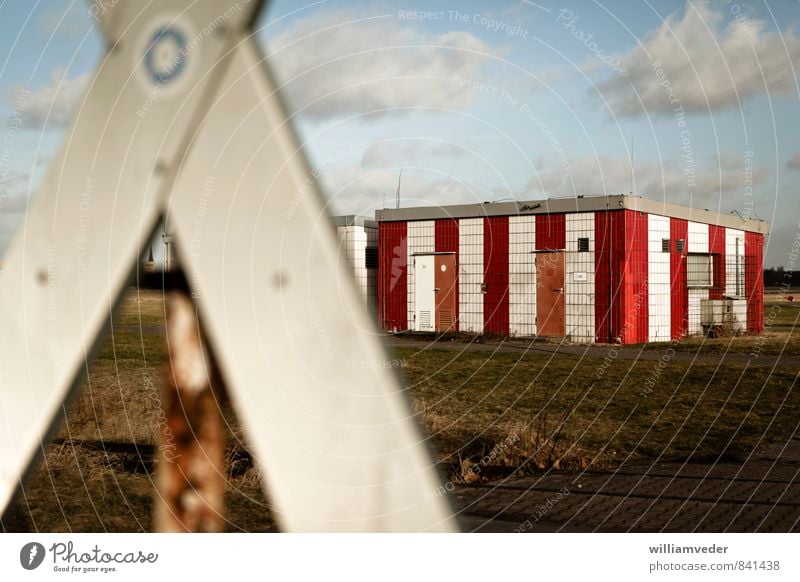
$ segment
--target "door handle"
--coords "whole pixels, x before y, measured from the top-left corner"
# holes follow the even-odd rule
[[[439,292],[440,290],[440,288],[434,288],[434,292]]]
[[[563,288],[554,288],[553,291],[559,292],[563,292]]]

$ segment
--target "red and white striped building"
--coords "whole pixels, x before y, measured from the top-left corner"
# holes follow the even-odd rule
[[[565,337],[574,342],[633,343],[670,340],[701,333],[710,313],[722,305],[738,329],[757,333],[763,331],[763,247],[768,225],[762,221],[658,202],[634,196],[612,196],[377,210],[379,248],[378,311],[381,327],[386,330],[455,331],[479,334]]]

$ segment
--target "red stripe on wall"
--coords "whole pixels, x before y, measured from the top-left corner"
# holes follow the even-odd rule
[[[621,328],[621,298],[622,264],[624,257],[624,215],[621,210],[595,212],[595,327],[596,342],[612,343],[617,341]]]
[[[460,262],[459,261],[459,234],[458,221],[454,219],[435,220],[435,252],[454,252],[456,255],[456,286],[455,290],[456,296],[455,304],[456,310],[456,321],[455,330],[459,330],[459,316],[458,275]]]
[[[382,329],[398,331],[407,329],[407,232],[406,222],[379,222],[378,310]]]
[[[509,306],[508,285],[509,281],[508,232],[509,217],[484,217],[484,281],[486,285],[486,292],[484,296],[484,333],[509,334]]]
[[[619,335],[622,344],[645,343],[649,336],[649,300],[648,277],[648,217],[646,213],[625,209],[624,258],[621,305],[622,328]]]
[[[764,322],[763,295],[764,291],[763,278],[763,250],[764,238],[761,233],[745,232],[744,250],[745,266],[745,294],[747,301],[747,330],[754,333],[761,333],[764,329]]]
[[[671,336],[673,340],[683,337],[687,334],[688,326],[688,293],[686,269],[686,250],[688,246],[688,220],[670,218],[670,288],[672,297],[671,314]],[[677,253],[677,243],[678,239],[683,240],[684,248],[683,253]]]
[[[725,254],[726,232],[725,227],[714,225],[709,225],[709,251],[713,256],[713,286],[709,291],[709,299],[721,299],[725,293],[726,277],[726,258]]]
[[[535,246],[536,250],[556,249],[566,249],[566,214],[544,214],[536,216],[535,233]]]

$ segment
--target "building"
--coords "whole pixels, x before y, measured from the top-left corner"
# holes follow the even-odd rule
[[[457,331],[475,334],[564,337],[574,342],[635,343],[675,339],[728,325],[735,331],[763,332],[763,248],[767,222],[622,195],[381,210],[376,212],[379,228],[378,319],[383,330]]]
[[[357,288],[369,307],[374,311],[377,306],[378,239],[378,226],[376,221],[359,216],[346,215],[333,217],[332,221],[339,241],[339,254],[352,269]]]

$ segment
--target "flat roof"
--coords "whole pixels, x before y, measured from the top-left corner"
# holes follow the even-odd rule
[[[333,225],[338,227],[340,226],[344,227],[349,226],[360,226],[370,228],[377,228],[377,224],[376,220],[359,215],[341,215],[331,217],[332,223]]]
[[[656,201],[632,195],[609,195],[522,201],[477,203],[457,205],[416,207],[376,210],[375,217],[378,222],[409,221],[455,218],[475,218],[493,216],[509,216],[563,213],[591,212],[628,209],[663,216],[671,217],[765,234],[769,232],[769,222],[734,213],[726,214],[669,203]]]

